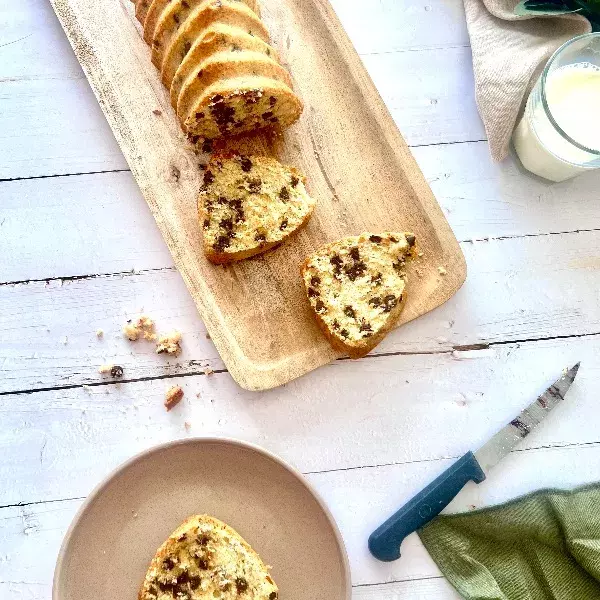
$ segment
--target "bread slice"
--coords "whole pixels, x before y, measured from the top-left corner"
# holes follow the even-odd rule
[[[151,46],[157,25],[166,9],[173,3],[173,0],[153,0],[143,21],[144,27],[144,40]],[[258,0],[233,0],[245,4],[259,16],[260,14]],[[177,3],[185,10],[187,4],[194,0],[181,0]],[[195,7],[199,2],[193,2]],[[220,0],[213,0],[217,4]],[[142,0],[137,0],[141,2]]]
[[[291,77],[286,69],[277,62],[264,54],[257,52],[241,51],[233,54],[229,52],[223,52],[212,55],[200,65],[194,88],[197,90],[195,100],[191,101],[192,107],[198,101],[211,86],[225,80],[236,78],[260,77],[283,83],[291,89],[292,85]],[[191,110],[182,120],[184,124],[187,117],[191,115]]]
[[[132,0],[135,5],[135,14],[137,19],[143,26],[149,9],[151,4],[153,0]]]
[[[301,115],[304,105],[288,85],[265,77],[239,77],[220,81],[210,86],[192,108],[183,125],[184,130],[191,136],[209,139],[270,127],[284,128],[295,122]]]
[[[152,51],[152,63],[160,70],[164,59],[172,41],[174,40],[179,29],[184,26],[188,18],[197,9],[203,10],[207,7],[217,12],[225,6],[246,4],[254,0],[172,0],[170,4],[165,8],[156,25],[152,39],[151,49]]]
[[[367,354],[381,341],[396,322],[403,308],[406,297],[405,261],[413,254],[415,246],[415,236],[411,233],[386,232],[377,234],[365,233],[325,245],[304,262],[302,273],[309,301],[321,329],[334,348],[354,358],[359,358]]]
[[[198,88],[196,81],[201,63],[214,53],[228,51],[233,53],[245,50],[261,53],[279,62],[279,57],[277,51],[259,37],[247,33],[248,23],[243,27],[239,25],[233,26],[218,22],[208,27],[194,43],[178,68],[171,84],[170,95],[172,105],[183,122],[186,118],[192,105],[198,94]]]
[[[267,42],[269,38],[269,34],[264,24],[249,7],[234,0],[224,0],[218,4],[214,2],[202,3],[194,9],[172,37],[169,45],[164,47],[164,53],[161,65],[161,80],[168,89],[179,66],[193,44],[209,25],[215,22],[219,22],[244,27],[247,32]]]
[[[231,527],[210,515],[196,515],[190,517],[172,533],[161,546],[152,560],[138,595],[138,600],[213,600],[217,597],[221,600],[278,600],[278,588],[269,574],[269,569],[248,543]]]
[[[270,157],[217,154],[212,157],[206,169],[198,201],[200,220],[204,235],[204,247],[206,255],[212,263],[221,264],[244,259],[266,251],[278,245],[307,222],[316,204],[305,189],[305,179],[295,168],[286,166]]]

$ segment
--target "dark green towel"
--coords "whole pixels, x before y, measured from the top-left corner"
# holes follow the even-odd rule
[[[573,491],[543,490],[499,506],[463,514],[441,516],[419,531],[420,538],[443,573],[460,594],[468,600],[600,600],[600,483]]]

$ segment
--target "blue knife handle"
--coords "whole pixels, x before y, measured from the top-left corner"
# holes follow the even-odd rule
[[[472,452],[468,452],[425,488],[370,535],[369,542],[369,550],[376,558],[382,561],[392,561],[400,558],[400,546],[405,537],[422,527],[440,513],[454,498],[461,490],[467,482],[472,481],[478,484],[485,480],[485,475]]]

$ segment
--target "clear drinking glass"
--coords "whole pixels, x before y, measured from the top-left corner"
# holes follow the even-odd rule
[[[524,114],[513,135],[513,143],[516,151],[525,168],[540,176],[553,181],[563,181],[583,172],[600,167],[600,32],[577,36],[559,48],[549,60],[529,97]]]

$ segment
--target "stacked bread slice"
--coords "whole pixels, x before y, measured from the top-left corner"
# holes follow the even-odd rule
[[[136,15],[144,27],[144,39],[151,46],[153,63],[160,71],[162,83],[170,90],[170,98],[181,126],[191,139],[214,139],[230,135],[272,127],[285,128],[297,120],[303,109],[302,103],[294,92],[290,75],[279,61],[278,53],[269,43],[269,34],[259,15],[257,0],[135,0]]]

